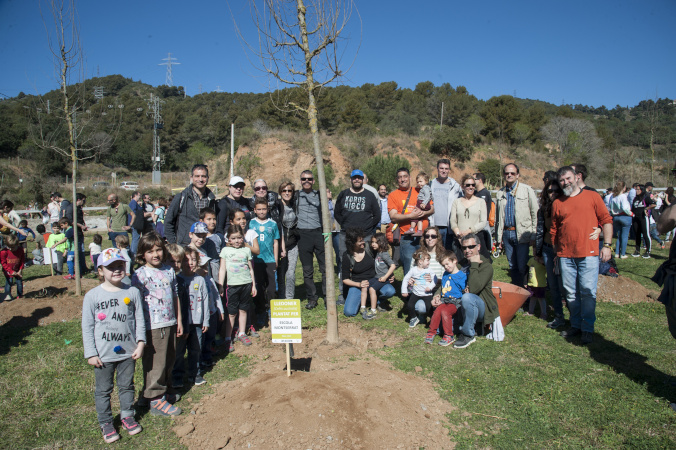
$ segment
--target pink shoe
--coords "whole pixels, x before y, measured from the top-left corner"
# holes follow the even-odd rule
[[[63,276],[63,279],[68,280],[72,280],[76,278],[74,277],[76,276],[68,274],[70,275]]]

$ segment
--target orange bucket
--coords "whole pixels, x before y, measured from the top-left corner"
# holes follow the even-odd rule
[[[493,281],[492,288],[493,292],[498,304],[500,317],[503,327],[506,327],[508,323],[512,320],[518,310],[530,296],[530,292],[524,288],[505,282]]]

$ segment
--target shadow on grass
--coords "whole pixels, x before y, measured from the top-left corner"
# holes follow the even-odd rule
[[[38,326],[40,320],[52,314],[54,311],[52,307],[46,307],[34,310],[30,317],[22,316],[16,316],[4,324],[0,328],[0,355],[5,355],[13,348],[27,343],[26,337],[32,333],[32,329]]]
[[[607,340],[600,334],[595,334],[593,343],[588,346],[592,358],[598,362],[608,366],[616,372],[624,375],[639,385],[645,385],[650,393],[656,396],[665,398],[670,402],[676,402],[676,389],[670,385],[671,376],[656,369],[647,363],[647,357],[643,355],[630,350],[614,342]]]

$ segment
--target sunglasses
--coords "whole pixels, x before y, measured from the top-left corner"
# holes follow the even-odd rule
[[[477,247],[478,244],[473,244],[475,245],[461,246],[462,250],[473,249],[476,247]]]
[[[267,186],[257,186],[259,187],[254,187],[254,191],[268,190]]]
[[[464,186],[468,188],[471,188],[469,187],[473,188],[477,185],[473,184],[465,184]]]
[[[434,234],[436,235],[425,235],[424,238],[427,239],[437,239],[438,237],[438,235]]]
[[[313,181],[313,178],[301,178],[301,181]]]
[[[504,172],[504,175],[507,176],[512,175],[516,175],[516,172]]]
[[[236,189],[244,189],[245,185],[243,184],[236,184],[238,185],[230,186]]]
[[[283,192],[281,193],[291,193],[294,191],[290,189],[286,189],[281,191]]]
[[[558,193],[561,191],[557,189],[549,189],[547,192],[551,194],[552,193]]]

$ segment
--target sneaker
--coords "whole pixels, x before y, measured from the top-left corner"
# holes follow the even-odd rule
[[[665,249],[665,247],[666,247],[664,243],[662,244],[661,245],[661,249]]]
[[[388,310],[383,307],[379,305],[377,305],[377,311],[382,312],[388,312],[386,311]]]
[[[635,257],[639,257],[640,255],[639,251],[636,251],[630,256]]]
[[[615,254],[615,259],[619,259],[620,257],[620,255],[619,254]]]
[[[428,333],[425,338],[424,341],[425,344],[432,344],[436,335],[434,332],[428,332]]]
[[[568,338],[573,337],[579,335],[583,332],[578,328],[571,328],[562,332],[561,331],[561,336],[565,338]]]
[[[3,300],[8,302],[13,300],[13,299],[11,295],[12,294],[7,294],[4,298]]]
[[[243,333],[241,333],[237,338],[240,342],[246,346],[250,346],[252,343],[250,339]]]
[[[410,328],[414,328],[420,321],[420,319],[416,316],[410,320],[409,325]]]
[[[650,252],[646,252],[641,256],[645,259],[649,259],[651,256],[650,257]]]
[[[150,403],[150,412],[152,415],[168,417],[173,416],[177,416],[181,414],[181,409],[173,405],[164,398],[153,400]]]
[[[311,310],[317,307],[318,306],[318,302],[316,301],[310,301],[306,304],[305,308],[309,310]]]
[[[228,352],[231,353],[235,351],[234,341],[230,339],[229,344]]]
[[[583,332],[582,335],[581,342],[583,345],[590,344],[593,342],[593,332]]]
[[[196,386],[200,386],[206,384],[207,381],[200,375],[197,375],[193,382],[194,385]]]
[[[625,254],[626,255],[623,255],[619,258],[622,259],[627,259],[629,256]]]
[[[447,346],[455,342],[455,337],[451,335],[444,335],[444,336],[440,342],[439,343],[440,346]]]
[[[68,274],[70,275],[67,275],[63,276],[63,279],[68,280],[72,280],[76,278],[74,277],[76,276]],[[119,436],[118,437],[119,439]]]
[[[549,328],[554,329],[564,325],[565,321],[564,317],[560,316],[555,316],[554,320],[553,320],[547,324],[547,328]]]
[[[361,312],[362,318],[365,320],[372,320],[374,317],[372,313],[368,310],[367,309],[363,309]]]
[[[476,341],[476,337],[472,336],[461,335],[455,342],[453,345],[454,348],[465,348],[467,347]]]
[[[130,436],[136,435],[142,431],[141,425],[132,417],[121,418],[123,428],[127,431]]]
[[[249,331],[249,336],[255,338],[259,338],[260,336],[260,335],[253,326],[254,325],[251,325]]]
[[[120,437],[118,433],[115,429],[112,423],[107,423],[100,425],[100,426],[105,443],[111,443],[116,441],[120,439]]]

